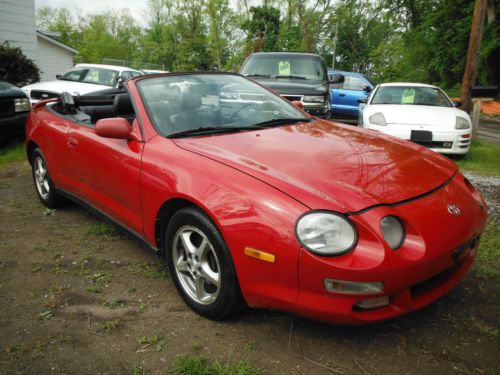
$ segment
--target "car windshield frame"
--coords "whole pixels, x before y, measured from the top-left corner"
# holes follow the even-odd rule
[[[60,80],[74,82],[78,82],[82,83],[93,84],[111,87],[115,87],[117,83],[120,76],[120,71],[116,70],[104,68],[92,67],[81,66],[71,70],[67,72],[58,79]],[[105,82],[99,81],[97,82],[87,81],[84,79],[90,75],[88,74],[92,74],[96,71],[98,73],[102,71],[109,72],[116,75],[113,78],[112,82]],[[70,79],[66,76],[70,76],[73,73],[78,71],[82,72],[77,80],[75,79]]]
[[[301,122],[309,122],[313,120],[308,115],[300,110],[287,100],[255,82],[239,74],[220,72],[203,72],[199,73],[168,73],[159,75],[138,77],[134,79],[140,98],[146,110],[149,119],[158,134],[167,138],[176,138],[178,133],[194,130],[197,134],[189,134],[185,137],[193,137],[203,135],[202,128],[207,127],[207,134],[227,134],[239,129],[243,131],[263,130],[262,122],[269,123],[266,127],[274,127]],[[224,104],[240,104],[240,108],[235,108],[233,112],[229,113],[230,118],[224,123],[219,124],[209,123],[200,126],[200,121],[193,121],[192,126],[174,131],[165,128],[178,126],[172,116],[181,114],[182,109],[170,116],[167,121],[164,115],[161,120],[157,109],[152,108],[154,102],[156,107],[161,100],[153,100],[152,93],[147,92],[148,85],[153,87],[155,82],[161,85],[162,81],[164,85],[168,83],[170,89],[174,86],[186,86],[186,82],[196,81],[205,83],[213,89],[217,86],[218,98],[212,93],[200,98],[201,103],[199,108],[206,107],[204,114],[209,114],[206,108],[221,112]],[[259,112],[255,109],[253,114],[245,120],[252,119],[252,121],[231,122],[238,113],[251,108],[250,104],[257,106],[266,104],[272,106],[272,110],[268,108]],[[176,100],[181,101],[183,94],[189,94],[190,91],[181,92],[181,88],[178,93],[174,92],[173,96],[164,96],[160,104],[166,107],[172,104]],[[233,83],[239,89],[238,84],[247,85],[252,89],[239,92],[240,96],[231,97],[227,87]],[[254,95],[264,96],[267,100],[252,100],[245,97]],[[198,108],[185,113],[192,116]],[[214,132],[213,127],[219,127],[221,131]],[[282,110],[279,114],[276,105]],[[200,86],[198,90],[202,91],[204,87]],[[222,121],[224,121],[224,117],[221,113]],[[212,103],[206,104],[209,99]],[[268,115],[272,112],[274,116]],[[227,128],[227,132],[222,131]]]
[[[249,57],[245,62],[239,73],[246,77],[257,77],[279,79],[297,79],[315,81],[327,81],[327,70],[324,61],[318,56],[303,54],[264,54],[260,55],[256,54]],[[314,74],[305,74],[295,71],[295,67],[304,67],[304,61],[296,62],[293,64],[290,63],[293,60],[308,60],[318,64],[321,77]],[[271,72],[272,69],[267,71],[259,71],[265,67],[266,60],[272,61],[277,69]],[[282,64],[286,62],[290,65]]]
[[[434,107],[451,108],[455,106],[446,93],[438,87],[432,86],[422,86],[400,85],[388,85],[386,86],[379,86],[373,95],[369,104],[374,105],[400,105],[423,106],[430,106]],[[440,97],[442,103],[433,103],[422,101],[415,102],[415,98],[417,95],[422,96],[424,94],[431,95],[437,92],[436,99]],[[381,91],[389,91],[391,90],[395,91],[400,90],[402,94],[394,99],[390,93]],[[404,95],[405,90],[409,91],[414,90],[413,95]],[[412,98],[411,103],[409,99],[404,103],[404,97]],[[386,95],[383,101],[377,96]],[[432,90],[432,94],[428,92]],[[400,98],[399,102],[396,100]],[[391,97],[389,100],[389,94]]]

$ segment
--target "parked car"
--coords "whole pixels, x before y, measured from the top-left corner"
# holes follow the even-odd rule
[[[340,71],[329,69],[328,72],[328,76],[342,75],[344,78],[343,82],[339,83],[330,84],[331,94],[331,99],[332,117],[348,117],[357,119],[359,106],[358,99],[366,99],[375,86],[365,75],[359,73]]]
[[[27,152],[38,197],[45,206],[54,208],[68,198],[82,204],[119,225],[165,257],[174,283],[188,306],[207,318],[222,319],[244,306],[280,309],[323,321],[357,324],[386,320],[424,307],[454,287],[471,266],[487,219],[486,201],[449,159],[409,142],[355,127],[316,119],[258,84],[239,75],[218,73],[180,73],[134,78],[124,83],[126,91],[107,101],[84,96],[77,97],[64,93],[61,98],[36,104],[27,122]]]
[[[469,149],[471,138],[471,119],[467,113],[454,107],[460,103],[454,103],[440,88],[430,85],[414,83],[385,83],[377,86],[360,111],[359,123],[360,127],[376,130],[393,136],[412,141],[439,153],[465,155]]]
[[[23,91],[19,88],[9,83],[0,80],[0,139],[4,139],[12,137],[23,138],[24,140],[25,128],[25,122],[29,112],[31,109],[31,103]]]
[[[159,74],[165,73],[169,73],[168,71],[160,70],[151,70],[141,69],[141,72],[146,75]]]
[[[96,64],[77,64],[73,69],[59,76],[54,81],[42,82],[24,86],[22,89],[30,99],[32,103],[51,98],[57,97],[63,92],[68,92],[74,95],[82,95],[100,90],[119,87],[123,81],[134,77],[143,75],[143,72],[120,66]]]
[[[263,53],[255,53],[249,56],[245,61],[240,71],[241,74],[251,79],[276,92],[283,97],[291,101],[300,101],[305,111],[316,117],[323,118],[330,118],[331,114],[331,104],[326,66],[322,58],[318,54],[302,53],[280,52],[265,52]]]

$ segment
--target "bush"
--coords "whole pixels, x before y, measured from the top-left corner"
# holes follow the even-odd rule
[[[0,79],[20,87],[29,84],[37,82],[40,80],[40,71],[33,61],[26,57],[20,48],[16,47],[11,47],[7,41],[0,45]]]

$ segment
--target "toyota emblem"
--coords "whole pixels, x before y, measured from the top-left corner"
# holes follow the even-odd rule
[[[450,204],[447,207],[449,213],[455,216],[459,216],[461,215],[461,211],[456,205]]]

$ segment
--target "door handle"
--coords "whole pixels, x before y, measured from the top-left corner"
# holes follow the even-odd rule
[[[72,147],[76,147],[78,144],[78,140],[72,137],[69,137],[67,142],[68,146]]]
[[[343,93],[339,93],[340,98],[341,97],[345,97],[347,95]]]

